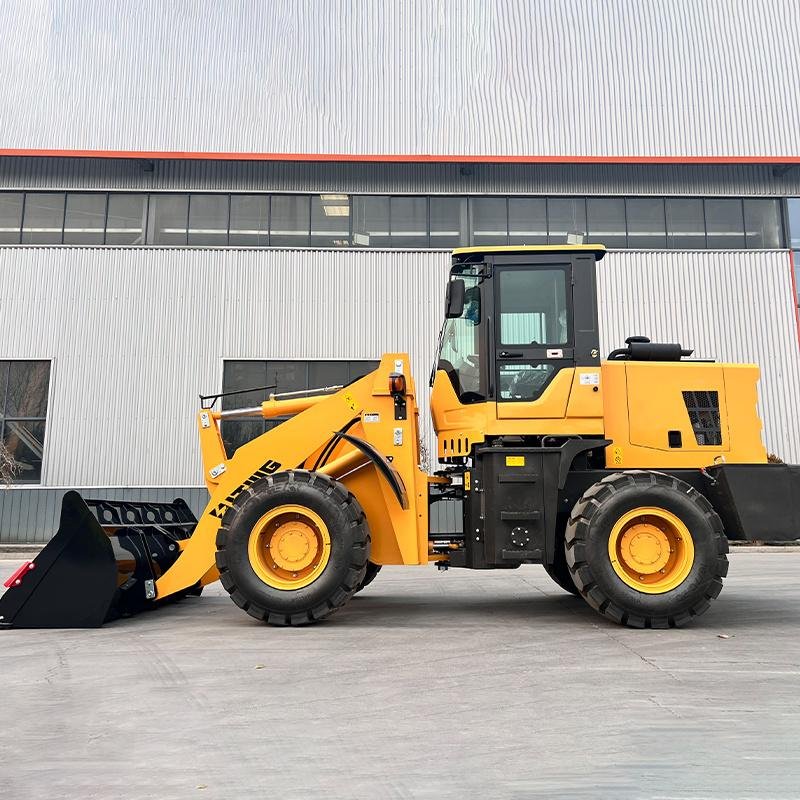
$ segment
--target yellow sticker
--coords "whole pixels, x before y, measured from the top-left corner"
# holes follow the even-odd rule
[[[464,491],[470,491],[471,481],[471,474],[468,470],[464,473],[463,484]]]
[[[513,467],[525,467],[525,456],[506,456],[505,461],[506,466]]]
[[[613,463],[616,465],[621,465],[623,460],[623,453],[622,448],[618,446],[613,448]]]
[[[349,392],[344,395],[344,401],[352,411],[356,411],[356,403],[353,397]]]

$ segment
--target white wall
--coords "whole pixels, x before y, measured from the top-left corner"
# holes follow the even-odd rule
[[[120,4],[101,0],[4,0],[0,5],[0,73],[3,83],[0,148],[388,155],[605,156],[797,156],[800,149],[790,110],[800,108],[800,90],[791,36],[800,28],[800,7],[795,0],[618,0],[609,3],[583,0],[406,0],[402,3],[341,0],[243,0],[239,2],[151,0]]]
[[[194,417],[199,393],[219,389],[224,358],[376,358],[382,351],[409,350],[426,421],[427,383],[440,321],[450,254],[440,252],[229,250],[0,247],[0,358],[53,358],[43,482],[51,486],[181,486],[201,483]],[[602,349],[607,352],[633,333],[694,346],[698,357],[758,361],[762,368],[762,408],[767,446],[787,459],[800,461],[800,434],[794,420],[800,402],[800,355],[792,301],[789,255],[784,252],[627,252],[610,253],[599,266]]]

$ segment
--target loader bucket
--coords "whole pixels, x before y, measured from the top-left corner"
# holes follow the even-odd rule
[[[22,628],[78,628],[99,627],[105,622],[156,606],[154,583],[176,560],[180,552],[180,542],[190,536],[197,520],[181,498],[171,503],[129,502],[85,499],[76,491],[69,491],[63,498],[58,532],[33,561],[24,565],[6,582],[7,590],[0,598],[0,626]]]

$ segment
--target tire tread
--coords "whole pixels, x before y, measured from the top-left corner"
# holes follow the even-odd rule
[[[707,610],[711,601],[719,595],[723,585],[722,580],[727,574],[729,563],[726,555],[729,550],[721,520],[711,504],[702,494],[678,478],[655,471],[633,470],[608,475],[590,487],[574,506],[568,520],[565,533],[565,550],[568,566],[580,594],[591,607],[607,618],[630,627],[661,628],[679,627]],[[595,580],[590,566],[586,559],[586,547],[594,517],[608,499],[621,490],[631,486],[647,489],[656,486],[664,486],[685,493],[707,520],[715,540],[715,549],[718,556],[714,563],[714,573],[708,585],[704,598],[692,604],[688,611],[666,616],[625,613],[605,593]]]
[[[303,470],[288,470],[258,480],[238,495],[223,517],[216,539],[217,549],[215,559],[221,582],[235,604],[257,619],[274,626],[290,626],[305,625],[325,619],[345,605],[356,592],[366,570],[371,540],[366,523],[366,517],[357,500],[341,483],[324,474]],[[233,576],[228,569],[226,550],[228,535],[242,507],[244,497],[253,497],[261,488],[300,483],[320,490],[326,496],[334,500],[349,518],[350,527],[360,528],[363,534],[356,539],[352,548],[352,558],[347,573],[325,601],[317,604],[312,608],[289,612],[271,610],[251,603],[237,584]]]

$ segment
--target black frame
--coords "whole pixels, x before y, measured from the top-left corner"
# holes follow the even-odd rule
[[[432,249],[431,224],[431,200],[440,197],[466,200],[466,228],[460,231],[460,246],[473,245],[474,233],[470,224],[473,217],[472,204],[476,201],[488,199],[504,200],[506,212],[505,236],[495,244],[510,244],[510,228],[509,205],[512,199],[545,199],[547,238],[549,244],[565,244],[563,235],[553,233],[551,221],[551,202],[571,199],[583,205],[583,217],[587,220],[583,234],[592,240],[592,233],[588,229],[587,200],[623,200],[625,216],[625,247],[620,249],[680,250],[669,245],[670,233],[666,229],[666,201],[671,200],[698,200],[702,202],[703,220],[703,246],[695,249],[702,250],[708,249],[708,234],[706,218],[706,201],[733,200],[739,201],[745,239],[743,247],[712,249],[764,249],[749,246],[745,221],[744,201],[777,201],[780,242],[778,249],[789,248],[787,198],[678,195],[548,195],[502,194],[450,195],[405,193],[399,194],[382,193],[370,194],[339,192],[298,193],[284,192],[223,192],[135,191],[127,190],[96,192],[91,190],[33,191],[8,190],[12,194],[23,194],[18,244],[22,244],[29,197],[38,194],[55,194],[64,196],[64,218],[70,194],[96,194],[106,196],[103,243],[107,243],[109,202],[111,195],[142,195],[144,199],[146,229],[142,234],[143,244],[107,245],[121,247],[239,247],[246,248],[275,247],[272,241],[272,199],[279,196],[311,197],[333,193],[346,195],[349,208],[348,223],[348,247],[356,249]],[[224,245],[148,244],[151,198],[162,195],[183,195],[187,196],[186,233],[187,242],[192,199],[202,195],[225,195],[228,199],[228,227]],[[230,231],[231,198],[243,195],[262,195],[268,198],[266,225],[267,245],[229,245]],[[355,198],[387,198],[389,208],[389,244],[375,248],[353,244],[353,211]],[[660,200],[664,206],[665,246],[648,248],[630,247],[629,202],[637,199],[649,199]],[[427,244],[423,247],[410,247],[392,243],[392,199],[406,197],[424,199],[426,208]],[[308,230],[303,243],[295,247],[311,247],[311,202],[309,198]],[[70,247],[92,247],[98,244],[69,243]],[[64,243],[64,219],[59,243]],[[344,246],[335,245],[323,249],[340,249]],[[57,246],[42,244],[26,244],[26,246]]]
[[[488,349],[491,354],[490,372],[493,384],[489,386],[488,399],[503,403],[535,402],[538,398],[511,399],[499,397],[500,363],[551,363],[556,367],[541,387],[540,396],[562,369],[578,366],[599,366],[599,330],[596,297],[596,259],[593,250],[568,253],[487,254],[486,259],[495,279],[506,269],[529,268],[547,270],[564,269],[566,273],[568,336],[568,344],[513,345],[514,353],[522,350],[522,356],[503,355],[506,351],[500,337],[500,321],[499,292],[494,289],[495,280],[485,282],[484,296],[489,296],[487,308],[495,319],[488,324],[491,345]],[[547,351],[561,351],[561,357],[551,357]]]
[[[279,393],[288,389],[277,385],[271,384],[263,389],[252,389],[252,387],[229,387],[226,383],[226,368],[229,364],[245,362],[251,364],[267,365],[267,383],[269,384],[269,365],[282,363],[305,364],[305,388],[322,388],[309,386],[311,366],[317,364],[347,364],[349,373],[351,364],[362,363],[371,365],[367,373],[377,368],[380,362],[378,359],[355,358],[330,359],[248,358],[224,358],[222,364],[222,393],[216,396],[222,398],[222,410],[228,410],[245,407],[255,402],[252,398],[244,398],[240,395],[260,392],[264,395],[258,401],[266,400],[271,392]],[[260,418],[224,420],[222,424],[222,434],[229,456],[234,450],[228,447],[232,439],[226,437],[226,428],[243,423],[257,431],[250,440],[280,424],[285,418],[264,419]]]
[[[6,426],[9,422],[34,423],[39,423],[43,424],[42,446],[43,450],[39,478],[27,480],[22,475],[15,476],[13,483],[23,485],[36,485],[41,484],[45,461],[47,429],[47,417],[50,406],[50,394],[52,374],[52,360],[31,358],[29,359],[0,359],[0,365],[8,365],[4,385],[0,386],[0,438],[0,442],[4,442]],[[47,385],[46,385],[44,401],[45,405],[45,416],[27,416],[13,415],[5,416],[5,409],[9,388],[11,364],[25,362],[48,365]]]

